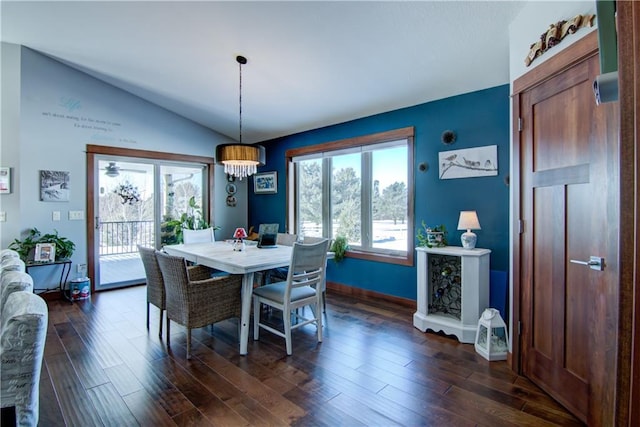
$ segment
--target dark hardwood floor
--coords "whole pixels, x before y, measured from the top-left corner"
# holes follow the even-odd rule
[[[71,304],[65,301],[49,301],[50,317],[40,389],[40,426],[142,425],[265,426],[293,425],[308,426],[410,426],[425,425],[448,426],[507,426],[581,425],[579,421],[527,380],[512,373],[504,362],[489,362],[476,354],[472,345],[459,344],[456,339],[419,331],[412,326],[412,310],[385,302],[359,300],[333,294],[329,294],[323,344],[316,343],[315,326],[309,325],[293,333],[293,356],[287,357],[283,340],[263,330],[257,343],[250,338],[248,356],[238,356],[238,322],[227,321],[193,332],[192,360],[186,361],[186,332],[173,323],[170,349],[158,336],[158,310],[152,306],[151,331],[145,329],[145,287],[136,287],[94,294],[92,300]]]

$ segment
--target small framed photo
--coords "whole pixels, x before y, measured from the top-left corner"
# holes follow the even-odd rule
[[[9,167],[0,167],[0,194],[7,194],[11,193],[11,171]]]
[[[271,171],[273,172],[258,173],[254,175],[254,194],[277,194],[277,171]]]
[[[55,262],[55,243],[40,243],[36,245],[35,251],[34,262],[42,262],[44,263],[49,262]]]

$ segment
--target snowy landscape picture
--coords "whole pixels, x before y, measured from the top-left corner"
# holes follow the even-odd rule
[[[62,171],[40,170],[40,200],[47,202],[68,202],[70,190],[69,186],[70,182],[70,172]]]

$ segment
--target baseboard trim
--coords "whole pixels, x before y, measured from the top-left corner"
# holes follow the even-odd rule
[[[373,300],[389,302],[413,309],[417,309],[417,304],[415,300],[408,299],[365,289],[355,287],[342,284],[335,282],[327,281],[327,289],[329,292],[348,296],[365,300]],[[46,301],[64,300],[61,291],[51,291],[39,294]],[[140,284],[130,284],[132,285],[124,286],[123,288],[142,285]]]
[[[55,289],[57,290],[51,290],[39,293],[35,293],[42,298],[46,301],[54,301],[61,300],[63,299],[62,292],[62,291]]]
[[[417,308],[417,304],[415,300],[408,299],[404,298],[381,293],[365,289],[350,286],[334,282],[327,281],[327,288],[328,292],[354,297],[359,299],[385,301],[407,307],[415,310]]]

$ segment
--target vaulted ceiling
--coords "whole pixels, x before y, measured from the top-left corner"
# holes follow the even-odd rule
[[[23,45],[50,56],[234,139],[239,139],[239,70],[235,58],[240,54],[249,59],[242,72],[243,142],[256,142],[498,85],[508,83],[508,25],[526,3],[521,1],[393,1],[387,2],[295,1],[113,2],[20,2],[2,1],[2,41]]]

